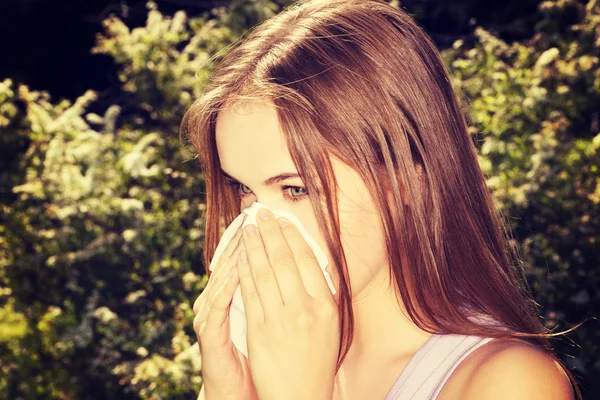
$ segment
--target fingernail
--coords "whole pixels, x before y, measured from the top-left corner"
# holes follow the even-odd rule
[[[247,263],[247,255],[245,250],[240,253],[240,261],[243,263]]]
[[[283,217],[279,217],[278,220],[279,226],[281,227],[285,227],[289,225],[289,224],[288,220]]]
[[[255,236],[257,232],[256,230],[256,226],[252,224],[248,224],[245,228],[246,233],[248,237],[253,237]]]
[[[267,220],[271,218],[271,214],[270,211],[265,208],[261,208],[258,212],[258,216],[263,220]]]

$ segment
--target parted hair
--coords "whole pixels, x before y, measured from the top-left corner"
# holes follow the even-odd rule
[[[247,32],[217,64],[200,98],[190,107],[181,124],[182,139],[193,146],[204,174],[206,193],[204,260],[207,270],[223,230],[240,212],[240,201],[222,177],[215,138],[215,124],[219,110],[245,102],[269,102],[274,105],[291,157],[304,183],[340,279],[340,317],[341,327],[339,368],[353,340],[352,294],[340,235],[335,178],[329,156],[334,155],[359,173],[381,213],[393,286],[412,321],[423,330],[439,334],[453,333],[525,340],[540,347],[553,357],[548,332],[539,321],[537,305],[529,292],[515,252],[508,244],[509,230],[494,203],[477,160],[473,138],[467,131],[468,117],[435,44],[406,12],[379,0],[300,1]],[[486,318],[498,323],[481,323]],[[574,384],[572,374],[563,366]]]

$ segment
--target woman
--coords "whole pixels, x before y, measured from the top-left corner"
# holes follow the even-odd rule
[[[207,197],[205,264],[209,264],[220,237],[220,229],[255,201],[294,213],[329,256],[328,270],[338,291],[333,296],[306,242],[294,226],[279,227],[275,218],[259,219],[254,233],[239,230],[194,306],[194,327],[200,343],[204,384],[200,396],[209,400],[278,399],[573,399],[572,376],[551,352],[547,334],[536,316],[534,303],[514,269],[500,221],[476,159],[476,153],[446,69],[432,41],[406,13],[378,0],[302,1],[252,30],[218,65],[202,97],[191,107],[182,124],[182,132],[197,150],[205,176]],[[248,359],[236,350],[229,337],[228,307],[238,283],[241,287],[248,320]]]

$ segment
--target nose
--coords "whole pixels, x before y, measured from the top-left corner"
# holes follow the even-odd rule
[[[265,197],[252,196],[252,198],[245,201],[241,204],[241,209],[244,209],[250,207],[255,203],[258,203],[265,206],[273,211],[278,210],[286,210],[287,208],[283,201],[275,199],[269,199]]]

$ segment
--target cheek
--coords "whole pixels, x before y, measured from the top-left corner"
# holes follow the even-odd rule
[[[347,202],[342,198],[340,198],[339,212],[340,218],[341,241],[346,259],[351,288],[354,296],[359,293],[371,282],[378,271],[385,266],[386,258],[386,252],[379,215],[373,209],[372,203],[358,204],[354,202]],[[302,220],[305,227],[326,253],[330,261],[326,269],[331,276],[337,291],[336,300],[339,299],[340,276],[337,269],[332,262],[332,257],[327,247],[325,237],[321,231],[313,213],[312,217]]]
[[[336,289],[336,293],[334,296],[337,303],[339,296],[339,279],[336,267],[332,264],[332,257],[330,253],[323,233],[319,225],[315,214],[310,203],[306,202],[308,205],[308,209],[304,210],[294,210],[294,214],[298,217],[309,234],[324,251],[329,261],[325,269],[331,277],[333,284]]]
[[[367,208],[363,209],[354,210],[350,213],[344,214],[340,211],[341,234],[341,239],[347,261],[351,287],[354,295],[360,293],[384,266],[386,251],[379,216],[371,210]]]
[[[341,234],[340,238],[346,258],[351,287],[354,295],[359,293],[371,282],[378,271],[385,266],[386,258],[386,253],[379,213],[375,211],[373,200],[363,191],[359,193],[350,193],[346,190],[346,195],[342,194],[338,198]],[[305,204],[294,206],[294,210],[288,209],[302,221],[303,226],[325,252],[329,260],[326,270],[331,276],[337,291],[336,301],[339,297],[340,278],[337,268],[332,262],[332,256],[328,249],[325,237],[319,226],[317,219],[309,201]]]

